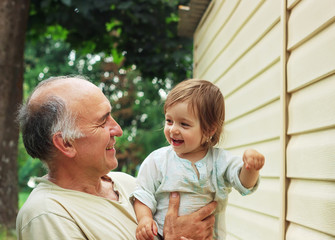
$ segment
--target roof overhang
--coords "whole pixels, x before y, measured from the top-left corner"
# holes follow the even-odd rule
[[[191,0],[188,6],[186,6],[180,5],[178,10],[179,18],[180,18],[178,24],[178,36],[192,38],[195,31],[211,0]]]

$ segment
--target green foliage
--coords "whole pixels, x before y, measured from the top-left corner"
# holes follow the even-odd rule
[[[189,1],[165,0],[107,0],[103,1],[89,0],[31,0],[30,13],[25,54],[24,97],[42,80],[52,76],[79,74],[87,76],[90,80],[99,86],[110,100],[113,107],[113,116],[123,129],[123,136],[117,139],[117,156],[120,164],[117,169],[136,175],[139,165],[152,150],[167,144],[163,132],[164,117],[163,110],[164,95],[177,83],[191,76],[192,68],[192,40],[182,39],[177,36],[177,4],[184,4]],[[20,188],[25,189],[30,176],[43,175],[44,171],[38,160],[30,158],[25,152],[22,143],[19,144],[19,164]]]
[[[21,208],[29,196],[30,195],[30,191],[22,191],[24,192],[20,192],[19,195],[19,209]]]
[[[23,159],[19,160],[24,162],[24,163],[20,168],[18,172],[19,176],[19,184],[20,190],[27,191],[29,191],[30,190],[27,184],[29,180],[32,176],[42,176],[46,174],[46,170],[45,170],[43,165],[42,164],[38,159],[34,159],[30,157],[29,156],[26,160]]]
[[[9,229],[0,225],[0,240],[13,240],[17,239],[16,236],[15,229]]]
[[[53,40],[57,41],[58,40],[63,40],[63,41],[67,39],[67,37],[68,33],[69,33],[67,29],[65,29],[61,26],[57,24],[56,25],[48,26],[46,31],[46,35],[49,36],[51,36]]]
[[[155,77],[162,79],[168,77],[178,82],[184,79],[192,69],[192,40],[177,37],[177,26],[178,18],[177,14],[178,4],[185,4],[189,2],[188,0],[173,1],[169,0],[108,0],[102,1],[88,0],[84,1],[76,0],[31,0],[31,12],[29,20],[29,29],[27,37],[29,40],[36,39],[48,32],[49,26],[59,26],[67,30],[66,35],[66,42],[70,43],[72,48],[85,53],[97,53],[104,52],[109,56],[114,49],[125,57],[125,66],[136,65],[145,80],[147,78],[151,79]]]
[[[159,86],[155,81],[150,82],[142,80],[139,72],[135,70],[129,70],[124,77],[119,76],[120,84],[116,89],[125,89],[123,97],[117,100],[110,99],[112,103],[117,109],[111,114],[122,127],[124,131],[122,137],[118,139],[116,147],[120,154],[117,156],[119,161],[119,167],[117,170],[125,171],[133,175],[137,175],[138,166],[150,152],[166,144],[166,141],[163,132],[164,115],[162,110],[163,100],[158,94]],[[109,95],[106,91],[105,95]]]
[[[31,176],[43,176],[46,172],[42,164],[38,159],[34,159],[29,156],[26,152],[23,143],[21,135],[20,134],[18,145],[18,172],[19,180],[18,178],[19,186],[19,191],[30,191],[30,189],[27,184]]]

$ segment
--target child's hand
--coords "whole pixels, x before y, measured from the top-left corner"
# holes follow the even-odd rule
[[[260,153],[253,149],[249,149],[245,151],[243,155],[243,159],[244,165],[247,170],[254,170],[258,171],[259,170],[263,167],[265,160],[264,156]]]
[[[137,240],[153,240],[155,235],[156,237],[157,235],[158,230],[156,224],[152,218],[150,217],[143,217],[139,223],[138,222],[138,226],[136,230],[136,236]]]

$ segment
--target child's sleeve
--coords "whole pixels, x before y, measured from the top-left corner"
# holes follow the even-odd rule
[[[241,157],[235,156],[234,156],[230,153],[227,151],[223,150],[221,153],[226,161],[224,161],[225,163],[223,166],[222,170],[223,176],[223,181],[226,183],[224,184],[233,187],[242,195],[247,195],[252,193],[257,190],[259,184],[260,178],[258,178],[257,182],[254,187],[250,188],[249,189],[244,187],[241,182],[239,176],[243,165],[243,161]]]
[[[161,181],[161,175],[156,162],[153,154],[151,154],[142,162],[136,181],[136,187],[134,192],[130,196],[130,200],[134,202],[135,198],[144,204],[151,209],[153,215],[156,211],[157,202],[155,198],[155,193]]]

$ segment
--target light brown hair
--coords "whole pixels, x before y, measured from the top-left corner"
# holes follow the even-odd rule
[[[168,108],[178,103],[187,101],[191,105],[189,105],[194,113],[198,117],[200,121],[200,125],[203,136],[206,140],[203,146],[206,148],[210,148],[217,144],[220,140],[221,133],[222,133],[225,116],[224,98],[219,88],[211,82],[204,80],[193,79],[189,79],[182,82],[176,85],[171,91],[168,95],[164,105],[164,114]]]

